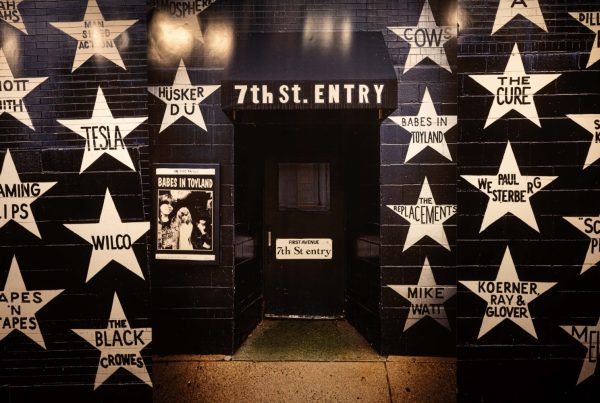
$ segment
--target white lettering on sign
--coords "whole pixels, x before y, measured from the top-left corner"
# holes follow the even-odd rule
[[[331,260],[333,255],[332,240],[328,239],[319,238],[317,239],[276,239],[275,256],[277,260]]]
[[[548,32],[541,9],[540,10],[539,0],[500,0],[492,30],[492,36],[501,28],[508,23],[514,18],[519,15],[524,17],[543,30]]]
[[[521,114],[539,127],[541,127],[541,125],[536,107],[532,96],[553,81],[557,79],[561,74],[526,74],[520,52],[517,44],[515,44],[503,74],[468,75],[474,80],[494,95],[494,99],[484,127],[485,128],[501,118],[508,113],[513,110]]]
[[[577,382],[579,384],[594,374],[598,361],[600,350],[600,318],[595,325],[587,326],[577,326],[573,325],[560,327],[581,343],[587,349]]]
[[[562,217],[590,238],[590,242],[584,262],[582,266],[581,274],[593,267],[600,261],[600,216],[595,217],[593,216],[585,216],[581,217]]]
[[[387,27],[393,32],[406,42],[410,43],[410,50],[405,64],[403,73],[407,72],[426,58],[428,58],[451,73],[451,70],[444,47],[445,43],[457,35],[457,26],[438,26],[434,17],[430,6],[428,0],[426,0],[422,9],[417,26],[407,26]]]
[[[260,105],[313,104],[317,105],[356,104],[372,104],[381,105],[385,84],[315,84],[307,88],[297,83],[290,83],[277,86],[266,84],[242,84],[234,85],[234,89],[237,93],[237,105]]]
[[[541,282],[521,281],[518,276],[509,248],[507,247],[495,280],[487,281],[460,281],[464,286],[487,302],[487,304],[478,337],[479,339],[506,319],[513,322],[535,338],[538,339],[533,323],[533,318],[527,305],[556,284],[549,282]]]
[[[581,11],[579,12],[570,12],[569,14],[574,18],[580,23],[596,34],[590,51],[590,55],[587,63],[586,68],[588,68],[599,60],[600,60],[600,11],[588,12]]]
[[[532,196],[556,179],[556,176],[529,176],[521,175],[520,170],[513,152],[510,142],[508,142],[497,175],[461,175],[465,180],[485,194],[489,199],[481,226],[480,233],[506,214],[511,213],[539,233],[539,230],[530,201]]]
[[[566,116],[568,117],[590,133],[591,137],[592,137],[590,146],[584,165],[583,169],[587,168],[594,163],[600,158],[600,114],[571,114]]]

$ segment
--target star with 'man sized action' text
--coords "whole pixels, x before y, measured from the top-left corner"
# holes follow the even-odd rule
[[[91,119],[58,120],[59,123],[86,139],[83,158],[80,169],[80,174],[84,171],[104,154],[109,155],[123,164],[130,169],[135,171],[135,167],[123,139],[130,134],[133,130],[147,119],[146,117],[114,118],[103,93],[102,89],[98,87],[97,95]]]
[[[108,189],[105,194],[104,202],[98,223],[64,224],[68,228],[93,246],[91,257],[86,278],[86,283],[97,274],[113,260],[144,280],[144,276],[133,249],[133,244],[147,232],[150,226],[150,222],[122,222],[113,200]]]
[[[121,34],[138,21],[136,20],[105,20],[99,8],[96,0],[88,0],[87,7],[82,21],[74,22],[54,22],[49,24],[62,31],[77,40],[76,51],[71,72],[75,71],[87,61],[95,55],[100,55],[125,70],[126,68],[114,41]]]
[[[494,99],[484,127],[486,128],[512,110],[516,111],[541,128],[541,125],[533,96],[539,91],[550,83],[558,78],[561,74],[526,74],[520,52],[517,44],[515,44],[503,74],[468,75],[474,80],[494,95]]]

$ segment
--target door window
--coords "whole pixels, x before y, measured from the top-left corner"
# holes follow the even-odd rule
[[[330,211],[330,167],[328,163],[278,163],[279,203],[279,210],[324,211]]]

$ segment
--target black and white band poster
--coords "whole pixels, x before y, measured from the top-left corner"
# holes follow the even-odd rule
[[[218,264],[219,248],[218,242],[219,214],[218,210],[219,202],[219,166],[214,164],[190,164],[186,165],[157,165],[155,172],[156,234],[156,241],[155,258],[166,260],[188,260],[208,262]]]

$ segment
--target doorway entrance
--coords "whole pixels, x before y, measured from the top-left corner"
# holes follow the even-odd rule
[[[335,127],[319,128],[307,126],[295,130],[278,128],[265,152],[263,207],[263,229],[264,317],[341,318],[344,314],[346,243],[344,185],[345,162],[341,155],[344,147]]]

